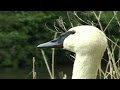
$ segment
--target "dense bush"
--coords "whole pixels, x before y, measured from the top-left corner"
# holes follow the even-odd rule
[[[43,64],[44,64],[41,54],[40,50],[35,47],[39,44],[39,43],[47,41],[51,39],[53,39],[54,34],[55,33],[48,30],[45,25],[46,24],[51,28],[55,30],[54,25],[55,22],[56,24],[56,19],[60,18],[60,15],[65,22],[65,24],[64,22],[66,29],[72,28],[71,27],[71,21],[73,25],[74,26],[78,25],[87,24],[85,23],[80,21],[73,13],[73,12],[68,11],[70,12],[61,11],[63,12],[57,11],[15,11],[1,11],[0,14],[0,66],[10,66],[15,68],[22,67],[31,66],[32,64],[32,57],[36,57],[36,61],[39,66]],[[109,27],[106,31],[107,34],[110,34],[110,37],[114,36],[115,37],[120,38],[119,36],[120,36],[118,32],[119,28],[118,23],[116,23],[116,20],[113,20]],[[89,23],[88,20],[91,21],[92,21],[97,24],[97,21],[91,12],[83,11],[85,12],[77,12],[78,16],[84,20],[85,21]],[[113,13],[111,12],[104,12],[101,17],[101,20],[100,20],[103,26],[104,27],[105,27],[113,16]],[[48,54],[50,58],[50,50],[46,50],[47,56]],[[66,63],[68,62],[64,60],[57,60],[61,63],[62,61]],[[56,26],[60,29],[58,30],[62,30],[62,29],[57,23]],[[61,54],[61,58],[67,56],[63,54]],[[120,18],[119,12],[117,15],[118,19]],[[57,52],[58,54],[59,56],[59,52]]]
[[[1,46],[0,53],[0,66],[13,66],[14,68],[27,66],[32,64],[32,57],[37,55],[36,45],[44,40],[49,38],[51,34],[49,33],[51,32],[46,33],[45,23],[48,22],[50,23],[52,19],[53,20],[53,22],[57,15],[51,12],[40,12],[36,11],[30,12],[32,11],[27,12],[23,11],[17,12],[19,11],[1,11],[0,14],[0,48]],[[39,56],[38,54],[38,58],[42,58]]]

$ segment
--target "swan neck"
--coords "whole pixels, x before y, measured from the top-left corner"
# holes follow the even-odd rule
[[[95,79],[97,75],[98,67],[99,69],[100,61],[101,61],[100,58],[97,57],[96,59],[96,56],[92,55],[82,55],[78,53],[76,54],[76,58],[74,62],[73,68],[73,72],[72,79]]]

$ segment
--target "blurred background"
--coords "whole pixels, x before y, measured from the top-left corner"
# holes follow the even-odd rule
[[[92,11],[40,11],[0,11],[0,79],[31,79],[33,78],[32,74],[33,64],[33,57],[35,57],[35,64],[36,78],[39,79],[46,79],[50,78],[49,74],[42,56],[40,48],[35,47],[39,44],[50,40],[54,38],[55,33],[58,31],[57,36],[62,33],[71,28],[72,27],[79,25],[93,25],[101,29],[101,28],[98,21]],[[100,17],[100,21],[102,25],[103,30],[104,29],[107,36],[119,45],[120,41],[119,42],[120,34],[120,28],[119,24],[120,16],[120,12],[107,11],[103,11]],[[55,77],[60,79],[59,75],[66,73],[68,78],[71,78],[72,72],[72,67],[74,60],[69,54],[74,55],[74,54],[68,51],[60,49],[56,49],[55,51],[54,60]],[[49,65],[51,65],[52,59],[52,54],[51,56],[52,49],[44,49],[45,54]],[[116,47],[114,53],[115,60],[118,60],[120,56],[120,50]],[[95,11],[96,15],[99,15],[100,11]],[[102,61],[102,65],[106,65],[106,61]],[[104,58],[106,59],[109,57],[105,53]],[[116,15],[117,19],[113,16]],[[109,44],[111,44],[110,41]]]

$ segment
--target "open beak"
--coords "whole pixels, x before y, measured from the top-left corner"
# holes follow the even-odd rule
[[[65,38],[69,36],[70,34],[74,34],[76,32],[74,31],[68,31],[62,34],[57,38],[53,40],[49,41],[45,43],[40,44],[36,47],[43,48],[63,48],[63,43]]]

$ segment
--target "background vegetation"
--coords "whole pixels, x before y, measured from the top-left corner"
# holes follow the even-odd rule
[[[110,50],[112,51],[113,49],[112,48],[114,47],[114,54],[113,55],[116,62],[119,60],[120,56],[120,49],[115,47],[113,46],[115,45],[113,42],[117,43],[116,47],[117,45],[118,47],[120,43],[119,38],[120,40],[120,22],[119,24],[120,16],[120,12],[112,11],[105,11],[101,12],[97,11],[96,12],[88,11],[61,11],[0,11],[0,67],[10,67],[16,69],[21,68],[32,67],[32,58],[35,57],[36,59],[36,66],[41,67],[43,68],[45,65],[40,49],[36,48],[37,45],[44,42],[48,41],[54,38],[55,31],[56,32],[58,32],[57,36],[58,35],[71,28],[72,27],[79,25],[93,25],[99,28],[105,32],[108,38],[109,38],[114,42],[109,41],[108,42],[110,46]],[[69,52],[65,52],[62,50],[57,49],[55,52],[55,65],[61,65],[65,64],[66,65],[73,64],[73,62],[69,60],[73,60],[69,54],[73,54]],[[52,62],[51,49],[47,50],[48,49],[45,50],[46,54],[46,58],[48,58],[48,62],[50,63]],[[108,60],[108,56],[107,51],[104,57],[104,59]],[[104,62],[103,60],[103,64],[106,64],[105,60]]]
[[[41,58],[37,49],[36,50],[36,46],[38,45],[38,43],[42,42],[51,38],[51,32],[46,33],[46,29],[47,30],[45,26],[46,23],[52,26],[53,23],[58,16],[57,12],[52,13],[54,12],[34,11],[1,11],[0,14],[0,48],[1,46],[0,53],[0,66],[2,67],[6,67],[21,68],[29,66],[31,66],[32,60],[33,55],[39,59]],[[38,61],[38,65],[39,63],[41,65],[43,61]]]

